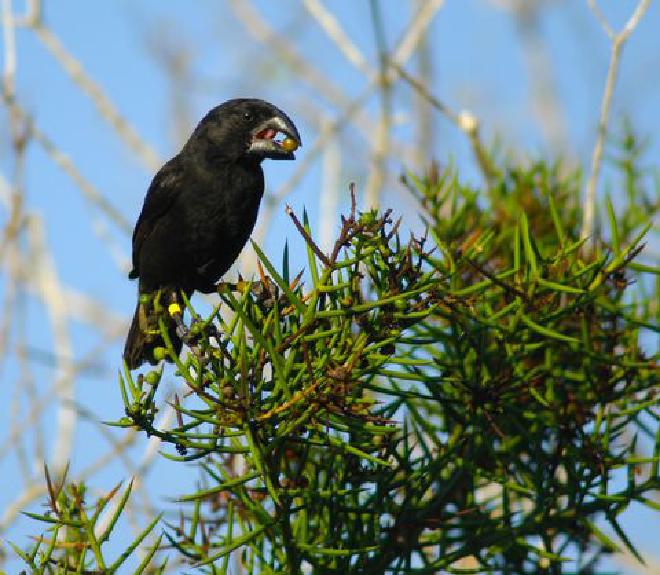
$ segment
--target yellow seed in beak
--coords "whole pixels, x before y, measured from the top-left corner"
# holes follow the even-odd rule
[[[296,150],[298,148],[298,144],[295,139],[289,138],[285,138],[282,142],[281,146],[284,150],[288,152],[292,152]]]

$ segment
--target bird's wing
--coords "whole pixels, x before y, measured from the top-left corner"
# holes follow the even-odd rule
[[[180,192],[183,175],[179,165],[178,157],[175,157],[165,164],[154,177],[147,192],[142,210],[133,232],[132,243],[132,260],[133,268],[129,273],[129,278],[134,279],[140,276],[139,264],[140,254],[143,243],[152,231],[159,220],[169,209]]]

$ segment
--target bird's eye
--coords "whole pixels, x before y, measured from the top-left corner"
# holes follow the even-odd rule
[[[243,119],[246,121],[251,121],[252,119],[252,114],[249,112],[245,112],[243,115]]]

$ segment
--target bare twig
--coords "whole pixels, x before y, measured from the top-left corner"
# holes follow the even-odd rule
[[[5,208],[6,209],[11,209],[11,204],[12,200],[11,197],[12,193],[11,190],[11,186],[5,176],[0,172],[0,201]]]
[[[371,2],[374,26],[379,54],[379,73],[371,79],[370,84],[374,84],[378,87],[381,97],[381,106],[379,119],[375,133],[374,143],[372,151],[372,167],[365,189],[365,206],[370,207],[377,206],[379,191],[385,178],[386,166],[386,160],[391,145],[390,136],[392,119],[391,92],[391,85],[396,79],[398,68],[406,63],[424,37],[425,32],[435,16],[444,4],[446,0],[432,0],[422,4],[393,50],[391,56],[388,55],[383,35],[379,29],[378,18],[379,4]],[[389,67],[388,62],[394,62],[395,66]]]
[[[30,121],[30,136],[41,145],[44,150],[51,158],[73,181],[81,191],[86,199],[103,213],[118,227],[128,235],[132,232],[132,226],[121,212],[109,202],[105,196],[88,180],[83,176],[70,158],[57,147],[55,143],[34,124]],[[24,121],[28,122],[29,118],[21,107],[5,98],[5,104]]]
[[[18,26],[27,27],[31,27],[41,20],[42,14],[42,0],[25,0],[24,5],[25,9],[23,15],[16,15],[16,22]]]
[[[34,266],[35,280],[39,286],[42,299],[48,311],[52,328],[55,354],[58,358],[57,380],[55,385],[59,401],[57,430],[54,435],[55,441],[52,452],[51,464],[58,471],[62,469],[70,459],[73,446],[74,433],[77,419],[76,413],[69,404],[74,398],[74,381],[71,358],[73,354],[66,310],[61,285],[54,262],[50,254],[43,236],[43,224],[34,216],[29,220],[28,233]]]
[[[114,104],[99,86],[86,72],[79,61],[69,53],[56,35],[39,20],[34,23],[33,29],[35,34],[47,49],[69,75],[72,81],[82,89],[90,98],[95,105],[101,117],[108,122],[118,135],[135,154],[149,171],[155,172],[163,162],[151,146],[144,142],[135,129],[119,112]]]
[[[229,0],[228,4],[236,17],[244,26],[246,31],[254,38],[270,48],[287,64],[296,72],[299,80],[313,89],[322,97],[333,105],[343,107],[348,104],[349,99],[341,89],[331,82],[327,75],[315,67],[304,57],[299,53],[294,44],[283,35],[276,32],[254,7],[250,0]]]
[[[394,62],[390,62],[402,78],[420,95],[426,99],[429,103],[443,114],[463,132],[468,137],[477,163],[488,185],[492,185],[495,180],[497,175],[497,171],[490,158],[481,140],[479,126],[479,119],[470,112],[465,110],[457,113],[443,102],[430,93],[427,87],[407,72],[399,65]]]
[[[369,64],[366,58],[345,32],[338,21],[334,16],[323,4],[320,0],[303,0],[303,4],[307,10],[329,37],[336,45],[348,61],[367,77],[371,77],[376,73]]]
[[[342,160],[340,147],[336,138],[332,138],[325,146],[322,156],[322,178],[319,205],[320,220],[319,225],[319,242],[322,249],[326,250],[330,249],[334,235],[335,220],[332,216],[337,212],[338,197],[341,186],[341,168]],[[327,123],[327,120],[321,124]]]
[[[415,94],[414,107],[414,117],[416,134],[415,145],[414,165],[418,170],[427,167],[430,152],[433,148],[436,133],[435,126],[435,115],[431,107],[427,105],[425,99],[420,94]],[[418,78],[427,86],[433,85],[433,59],[435,55],[428,33],[421,38],[416,54],[416,66]],[[425,4],[425,0],[414,0],[418,10]]]
[[[4,310],[0,335],[0,360],[5,360],[5,350],[8,343],[17,293],[16,262],[20,259],[17,241],[24,226],[25,219],[24,206],[24,181],[25,155],[30,135],[28,123],[16,113],[14,106],[9,106],[9,116],[14,156],[14,164],[11,184],[3,178],[3,191],[6,195],[9,217],[2,234],[2,241],[0,245],[0,262],[4,259],[5,253],[10,252],[9,280],[4,296]],[[16,25],[11,0],[2,0],[2,17],[4,56],[4,61],[1,91],[3,100],[7,102],[13,102],[15,98],[16,69],[17,63],[15,29]]]
[[[192,49],[182,35],[176,33],[176,30],[171,30],[161,22],[157,22],[152,29],[148,30],[146,41],[147,47],[161,67],[167,80],[169,105],[170,109],[168,116],[171,122],[170,130],[173,147],[179,149],[188,138],[193,121],[192,106],[194,78],[192,70]]]
[[[386,165],[386,160],[389,148],[392,119],[392,93],[390,81],[389,68],[387,64],[388,58],[388,53],[380,7],[376,0],[371,0],[370,4],[373,30],[379,57],[379,70],[377,80],[380,98],[380,107],[379,118],[376,131],[374,135],[371,157],[371,166],[365,187],[364,206],[369,209],[378,207],[380,191],[385,179]]]
[[[15,32],[15,24],[11,0],[2,0],[2,18],[4,49],[4,61],[2,87],[3,92],[6,98],[12,99],[14,97],[15,85],[16,63]]]
[[[311,237],[299,220],[293,211],[290,206],[286,205],[286,212],[292,220],[301,235],[302,235],[306,242],[326,267],[332,267],[332,263],[324,253],[321,250]]]
[[[518,0],[513,5],[512,11],[517,23],[517,28],[521,40],[522,54],[525,60],[531,92],[531,102],[536,120],[544,136],[546,141],[555,152],[565,151],[567,146],[566,118],[559,100],[552,62],[540,30],[540,12],[544,3],[538,0]]]
[[[444,5],[447,0],[428,0],[421,4],[420,8],[413,18],[405,32],[393,51],[392,61],[400,66],[405,64],[410,59],[436,14]]]
[[[580,239],[590,239],[585,244],[589,250],[593,250],[595,243],[594,232],[597,188],[605,140],[607,133],[611,103],[618,72],[620,57],[623,46],[646,12],[650,4],[650,0],[640,0],[632,14],[621,31],[617,33],[613,30],[599,8],[595,0],[587,0],[589,6],[611,41],[610,60],[604,90],[602,96],[596,141],[593,149],[590,174],[586,187],[583,210],[583,218]]]

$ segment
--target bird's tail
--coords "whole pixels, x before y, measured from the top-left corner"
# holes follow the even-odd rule
[[[153,365],[157,364],[160,358],[156,358],[154,354],[155,349],[159,347],[166,348],[167,346],[160,332],[158,319],[162,318],[165,322],[170,340],[177,355],[180,353],[183,343],[176,330],[176,322],[167,311],[167,306],[175,292],[163,289],[159,294],[165,310],[159,314],[154,310],[153,298],[149,297],[148,299],[141,295],[138,301],[124,347],[123,357],[129,369],[133,370],[141,366],[145,361]],[[165,355],[166,360],[171,361],[168,355]]]

